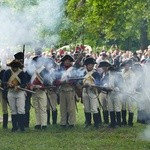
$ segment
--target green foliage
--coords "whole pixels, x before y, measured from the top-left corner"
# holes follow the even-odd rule
[[[130,40],[130,43],[132,43],[132,47],[133,49],[138,48],[139,44],[135,44],[137,45],[136,47],[134,43],[140,43],[140,29],[142,25],[143,27],[142,20],[147,19],[149,19],[149,11],[148,6],[150,5],[149,0],[139,1],[134,0],[132,1],[127,0],[111,1],[107,0],[103,1],[93,0],[87,0],[82,3],[82,5],[78,5],[84,1],[80,0],[81,1],[70,0],[68,3],[67,11],[70,16],[68,15],[69,18],[73,21],[77,23],[80,29],[80,25],[84,25],[85,30],[84,35],[85,40],[90,41],[94,41],[90,43],[96,44],[113,43],[107,41],[114,41],[113,45],[114,44],[118,44],[123,48],[128,47],[125,45],[129,45],[125,42]],[[91,38],[90,34],[91,35],[96,38]]]

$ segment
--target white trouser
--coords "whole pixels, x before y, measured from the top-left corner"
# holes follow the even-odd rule
[[[10,89],[9,91],[8,89],[8,99],[10,107],[11,113],[12,115],[19,114],[25,114],[25,92],[23,91],[18,90],[14,90]]]

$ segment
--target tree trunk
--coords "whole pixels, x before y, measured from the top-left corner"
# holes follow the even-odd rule
[[[140,34],[140,40],[141,50],[143,50],[147,48],[148,44],[148,24],[146,19],[142,21],[140,32],[141,36]]]

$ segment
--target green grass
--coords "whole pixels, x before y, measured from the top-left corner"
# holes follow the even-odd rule
[[[31,114],[31,120],[30,129],[27,129],[25,133],[18,132],[14,133],[11,132],[11,123],[9,123],[9,129],[5,130],[1,127],[0,130],[0,150],[146,150],[150,149],[150,142],[146,140],[142,140],[140,137],[145,130],[147,126],[136,123],[134,123],[134,127],[132,128],[127,127],[123,127],[115,129],[110,129],[105,126],[104,126],[97,130],[92,126],[88,129],[84,129],[84,117],[82,104],[78,103],[77,123],[74,129],[61,129],[59,125],[55,126],[50,125],[46,131],[38,131],[34,130],[35,121],[33,108],[32,107]],[[58,117],[58,123],[59,121],[60,117],[59,119]],[[136,121],[136,115],[134,118],[135,118]]]

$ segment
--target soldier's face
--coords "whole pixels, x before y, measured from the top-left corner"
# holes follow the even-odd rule
[[[68,59],[67,59],[64,61],[64,65],[67,67],[72,65],[72,62]]]
[[[88,71],[92,71],[94,67],[94,64],[88,64],[86,67]]]
[[[12,67],[10,68],[14,71],[12,72],[17,72],[19,68],[17,67]]]
[[[125,67],[125,70],[129,70],[130,66],[129,65],[125,65],[124,69]]]
[[[102,67],[102,69],[105,73],[106,72],[108,71],[108,67]]]

